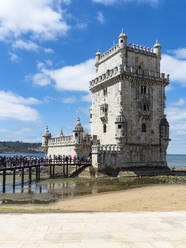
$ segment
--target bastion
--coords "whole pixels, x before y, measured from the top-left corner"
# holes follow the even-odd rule
[[[96,70],[96,77],[90,83],[90,91],[92,95],[92,104],[90,110],[90,125],[91,135],[85,133],[79,119],[78,120],[72,136],[65,136],[61,132],[59,137],[53,138],[47,129],[43,135],[43,139],[42,146],[48,156],[60,155],[83,156],[87,157],[91,152],[92,162],[92,166],[95,171],[110,175],[114,175],[119,173],[119,171],[142,168],[167,169],[166,153],[169,142],[169,124],[164,113],[166,96],[165,95],[165,88],[169,83],[169,76],[162,73],[160,69],[161,53],[161,46],[157,40],[151,49],[128,42],[127,36],[123,30],[119,36],[117,45],[102,54],[100,50],[96,54],[95,62]]]

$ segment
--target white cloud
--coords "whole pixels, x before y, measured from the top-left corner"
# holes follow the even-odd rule
[[[97,19],[102,25],[105,21],[105,18],[102,12],[100,10],[97,14]]]
[[[50,54],[55,53],[53,49],[49,48],[44,48],[44,52]]]
[[[32,80],[33,84],[40,85],[38,86],[43,86],[50,85],[51,81],[49,77],[43,73],[39,73],[35,74],[32,78]]]
[[[170,104],[170,105],[174,105],[177,107],[169,107],[166,109],[167,117],[170,127],[170,137],[172,141],[169,146],[169,150],[168,148],[169,153],[175,153],[182,154],[185,146],[186,145],[185,141],[186,129],[186,116],[185,101],[183,106],[183,101],[179,99],[178,101]]]
[[[9,54],[10,56],[10,60],[13,62],[18,62],[19,61],[19,57],[14,53],[10,52]]]
[[[167,92],[171,91],[175,88],[171,85],[169,85],[165,88],[166,92]]]
[[[86,24],[88,23],[77,23],[75,26],[76,29],[86,29],[88,25]]]
[[[92,98],[90,94],[83,96],[81,98],[82,101],[88,102],[92,102]]]
[[[177,107],[168,107],[166,111],[167,112],[167,116],[169,120],[169,121],[174,122],[175,122],[186,119],[186,109]]]
[[[52,61],[48,59],[49,60],[45,60],[46,65],[51,66],[53,65],[53,62]]]
[[[56,89],[59,90],[67,90],[84,91],[88,91],[89,89],[89,81],[95,77],[95,63],[94,59],[91,59],[84,62],[74,66],[67,66],[60,69],[51,71],[47,70],[44,72],[48,75],[49,75],[52,80],[54,80]]]
[[[173,81],[175,81],[180,83],[184,86],[186,86],[186,72],[185,74],[186,68],[186,60],[181,60],[174,57],[170,55],[165,54],[163,55],[162,56],[161,67],[162,71],[168,74],[170,74],[171,77],[169,78]]]
[[[62,0],[63,3],[67,5],[70,5],[71,4],[71,0]]]
[[[179,48],[181,49],[169,50],[168,52],[173,54],[177,57],[175,58],[182,59],[186,59],[186,48]]]
[[[39,47],[37,44],[31,41],[28,41],[19,40],[15,41],[12,45],[13,50],[14,49],[18,49],[30,51],[37,51]]]
[[[5,39],[14,37],[16,39],[22,35],[27,34],[31,34],[33,37],[43,39],[53,39],[60,35],[65,35],[69,28],[69,27],[65,20],[64,21],[63,11],[56,9],[56,1],[54,0],[10,0],[0,0],[0,39],[4,40]]]
[[[62,102],[66,104],[73,103],[76,101],[76,97],[74,96],[70,96],[72,97],[62,98]]]
[[[94,59],[90,59],[82,63],[72,66],[66,66],[56,70],[50,70],[43,67],[43,64],[40,65],[40,73],[35,74],[32,78],[33,82],[38,85],[43,86],[48,85],[53,81],[55,86],[57,90],[61,90],[80,91],[89,91],[89,81],[95,77],[95,63]]]
[[[11,92],[0,91],[0,107],[1,105],[0,112],[0,119],[14,119],[24,121],[34,122],[38,120],[39,120],[39,115],[37,111],[29,106],[28,105],[36,104],[40,103],[40,101],[36,99],[31,97],[29,98],[24,98],[21,96],[16,95]]]
[[[40,70],[46,65],[42,62],[38,62],[37,64],[37,68]]]
[[[178,101],[171,103],[171,105],[178,106],[184,106],[186,104],[186,100],[182,98],[181,97]]]
[[[85,115],[89,116],[89,107],[88,106],[86,107],[78,107],[76,111],[77,116],[81,116],[82,112],[84,116]]]
[[[156,4],[160,1],[158,0],[91,0],[96,3],[100,3],[106,5],[110,5],[124,2],[125,3],[137,2],[138,3],[145,3]]]

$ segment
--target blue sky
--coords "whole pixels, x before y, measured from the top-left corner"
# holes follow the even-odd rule
[[[79,115],[83,124],[88,130],[89,126],[89,117],[88,110],[91,104],[88,89],[90,79],[94,78],[95,73],[94,62],[94,56],[98,48],[103,52],[115,44],[123,26],[130,42],[152,48],[157,38],[162,46],[162,71],[171,74],[170,84],[167,89],[167,106],[166,111],[171,129],[171,141],[168,151],[170,153],[184,154],[186,150],[186,35],[185,31],[186,21],[185,11],[186,7],[186,2],[182,0],[178,1],[174,0],[38,0],[0,0],[0,52],[1,56],[0,77],[0,140],[40,141],[43,130],[47,124],[53,135],[57,135],[62,127],[65,134],[70,134]]]

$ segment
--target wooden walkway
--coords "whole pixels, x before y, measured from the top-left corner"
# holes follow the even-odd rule
[[[48,167],[49,169],[49,174],[51,178],[56,176],[56,167],[61,167],[61,178],[72,178],[77,176],[85,169],[90,166],[91,166],[91,161],[81,161],[77,160],[73,161],[73,160],[69,161],[59,160],[53,160],[49,159],[51,160],[36,160],[24,162],[7,162],[5,166],[1,165],[0,169],[0,173],[3,177],[2,184],[2,192],[5,193],[6,191],[6,179],[7,175],[12,175],[12,181],[13,193],[15,193],[16,181],[16,174],[21,174],[21,186],[23,189],[25,182],[25,174],[28,174],[28,182],[30,186],[32,183],[32,178],[34,173],[35,175],[35,182],[39,182],[41,178],[41,169]],[[70,171],[69,168],[74,168],[73,172]]]

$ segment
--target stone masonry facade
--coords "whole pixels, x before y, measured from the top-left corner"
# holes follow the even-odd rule
[[[169,125],[164,114],[165,104],[165,88],[169,83],[169,75],[165,76],[165,74],[160,72],[161,50],[161,46],[157,40],[152,49],[133,44],[127,42],[127,37],[123,30],[118,39],[118,44],[102,54],[99,49],[96,55],[96,78],[90,82],[90,90],[92,94],[92,105],[90,111],[91,136],[96,140],[92,147],[92,158],[94,167],[97,166],[100,171],[106,171],[110,168],[119,170],[125,168],[140,166],[167,166],[166,157],[166,152],[169,141]]]
[[[46,131],[43,136],[43,147],[49,155],[64,153],[74,154],[87,156],[90,151],[92,151],[92,166],[100,171],[105,172],[109,170],[122,170],[123,168],[147,166],[167,167],[166,152],[169,141],[169,125],[164,113],[166,96],[165,95],[165,88],[169,83],[169,75],[160,72],[161,50],[161,46],[157,40],[152,49],[133,44],[127,41],[127,37],[123,30],[118,39],[118,44],[113,47],[104,53],[99,50],[96,54],[96,78],[90,82],[90,89],[92,96],[92,105],[90,109],[90,121],[91,135],[85,134],[79,119],[77,125],[81,131],[77,133],[75,128],[72,136],[53,138]]]

